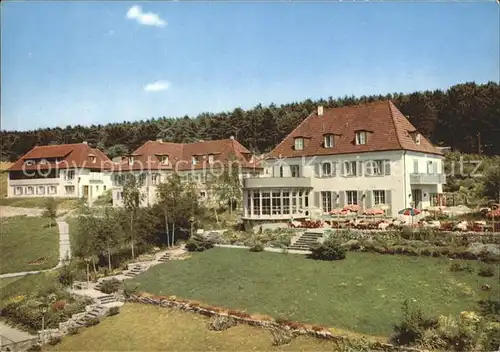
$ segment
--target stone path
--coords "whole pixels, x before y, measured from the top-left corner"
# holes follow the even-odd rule
[[[28,340],[37,336],[35,335],[31,335],[24,331],[13,328],[1,321],[0,322],[0,346],[9,344],[13,342],[18,342]]]
[[[17,277],[26,275],[31,274],[37,274],[42,272],[46,272],[55,270],[62,266],[64,261],[68,258],[71,258],[70,244],[69,233],[69,225],[64,221],[59,220],[57,221],[59,232],[59,263],[54,267],[50,269],[35,271],[31,271],[11,273],[4,274],[0,275],[0,279],[2,278]]]

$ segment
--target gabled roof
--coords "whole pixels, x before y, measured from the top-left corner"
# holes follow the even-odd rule
[[[145,143],[131,154],[134,158],[132,164],[130,164],[128,158],[124,158],[119,164],[119,169],[123,171],[132,170],[154,169],[163,170],[170,170],[175,169],[179,171],[202,169],[208,167],[208,160],[202,158],[209,155],[213,155],[215,164],[209,167],[220,167],[228,164],[232,157],[244,168],[260,168],[259,164],[250,161],[247,157],[251,152],[237,141],[233,139],[225,139],[223,140],[203,141],[192,143],[175,143],[159,141],[149,141]],[[161,156],[168,156],[168,164],[161,163]],[[198,157],[199,161],[195,164],[192,163],[193,156]]]
[[[322,116],[318,116],[317,112],[312,113],[301,122],[268,156],[269,158],[312,156],[370,152],[396,150],[406,150],[441,155],[442,153],[431,144],[425,137],[421,136],[420,144],[415,143],[410,133],[416,129],[391,101],[377,101],[371,103],[353,106],[336,108],[324,108]],[[367,143],[359,146],[354,143],[356,131],[365,131],[369,133]],[[323,138],[324,134],[333,134],[337,136],[334,148],[323,148]],[[302,150],[294,150],[294,138],[303,138],[305,135],[309,139]]]
[[[59,169],[71,168],[106,169],[111,166],[111,161],[103,152],[98,149],[92,149],[85,143],[80,143],[76,144],[51,145],[47,146],[37,146],[32,149],[15,162],[7,171],[35,170],[38,169],[61,168]],[[33,160],[34,164],[29,165],[24,163],[29,160]],[[42,164],[37,162],[44,159],[47,160]],[[57,164],[56,159],[60,161]]]

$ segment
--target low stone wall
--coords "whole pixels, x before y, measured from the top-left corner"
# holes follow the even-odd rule
[[[164,308],[172,308],[197,313],[208,317],[219,316],[225,316],[230,317],[238,322],[253,326],[269,329],[277,328],[287,330],[291,332],[295,335],[306,335],[318,338],[341,342],[354,341],[355,338],[333,334],[328,328],[317,325],[308,325],[290,321],[278,322],[269,317],[266,319],[257,319],[246,312],[230,309],[226,309],[202,304],[196,301],[178,299],[174,296],[153,296],[146,293],[137,295],[132,295],[125,300],[129,302],[155,305]],[[374,341],[370,341],[369,346],[371,350],[392,351],[406,351],[411,352],[424,351],[420,349],[396,346],[388,343],[383,343]]]

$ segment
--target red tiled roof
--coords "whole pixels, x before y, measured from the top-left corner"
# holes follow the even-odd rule
[[[324,108],[323,116],[318,116],[317,112],[312,113],[301,122],[268,156],[272,158],[279,157],[293,157],[340,154],[395,150],[407,150],[440,155],[442,154],[422,135],[420,144],[415,143],[410,133],[417,130],[391,101],[377,101],[371,103],[354,106],[335,108]],[[368,131],[367,143],[363,145],[355,145],[355,131]],[[324,134],[332,134],[336,136],[334,148],[323,148],[323,138]],[[294,150],[294,141],[295,137],[308,138],[304,143],[304,148],[300,150]]]
[[[45,169],[57,167],[61,169],[79,167],[77,168],[98,169],[109,168],[111,164],[111,160],[100,150],[90,148],[86,143],[80,143],[76,144],[70,144],[43,146],[37,146],[32,149],[15,162],[7,171],[35,170],[38,169]],[[32,165],[25,165],[26,160],[32,160],[36,162]],[[45,158],[47,163],[43,164],[36,163]],[[95,156],[95,162],[92,162],[92,156]],[[56,165],[56,158],[61,161]]]
[[[209,167],[208,160],[208,155],[213,155],[214,160],[214,164],[209,166],[216,168],[227,164],[232,157],[244,168],[260,168],[260,165],[249,160],[247,156],[250,156],[251,152],[237,141],[233,139],[227,139],[223,140],[203,141],[192,143],[176,143],[157,141],[148,141],[129,155],[134,156],[134,162],[130,166],[128,158],[124,158],[119,164],[118,169],[122,171],[149,169],[161,169],[168,170],[175,169],[179,171],[203,169]],[[168,155],[169,161],[167,165],[161,163],[161,156]],[[198,163],[193,165],[192,160],[193,155],[199,158]]]

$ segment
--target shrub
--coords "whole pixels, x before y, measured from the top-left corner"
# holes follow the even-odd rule
[[[271,331],[272,336],[273,340],[273,345],[275,346],[279,346],[284,345],[290,343],[293,337],[292,333],[286,330],[277,328],[275,328],[271,329]]]
[[[473,267],[466,263],[452,263],[450,267],[450,271],[455,272],[459,272],[463,271],[468,272],[470,273],[474,271]]]
[[[120,308],[116,306],[112,307],[110,307],[107,313],[108,316],[113,316],[119,314],[120,310]]]
[[[38,344],[37,344],[30,346],[27,350],[27,352],[37,352],[42,351],[42,347]]]
[[[495,273],[493,268],[489,266],[483,266],[485,267],[481,267],[478,272],[478,275],[484,277],[490,277],[494,276]]]
[[[311,247],[311,252],[312,252],[309,256],[310,258],[318,260],[330,260],[328,261],[345,259],[346,255],[346,250],[341,246],[340,242],[336,241],[332,239],[328,239],[320,244],[314,245],[316,246]]]
[[[480,300],[478,303],[479,307],[479,311],[480,311],[482,316],[491,321],[500,323],[500,300],[497,300],[487,299],[485,300]]]
[[[52,311],[55,312],[59,311],[64,310],[64,309],[66,305],[66,301],[64,300],[57,300],[59,301],[55,301],[52,305]]]
[[[75,327],[70,327],[68,330],[68,335],[76,335],[80,332],[79,328]]]
[[[52,345],[53,346],[54,346],[60,343],[62,340],[60,336],[54,336],[49,339],[48,344]]]
[[[75,271],[75,268],[70,264],[64,264],[60,270],[59,271],[58,279],[60,283],[64,286],[71,286],[75,280],[77,275]]]
[[[229,328],[237,325],[237,321],[234,319],[230,317],[224,316],[216,316],[209,321],[208,325],[208,329],[214,331],[223,331],[229,329]]]
[[[256,243],[256,244],[248,250],[251,252],[260,252],[264,251],[264,246],[260,243]]]
[[[124,283],[123,286],[123,293],[126,298],[128,298],[132,296],[132,295],[136,295],[138,292],[139,284],[137,284],[133,285]]]
[[[211,241],[200,235],[195,235],[189,239],[186,243],[185,247],[187,251],[194,252],[202,252],[208,249],[213,248],[213,244]]]
[[[94,326],[99,324],[100,322],[101,321],[97,318],[90,318],[85,321],[85,326],[88,327]]]
[[[104,293],[109,294],[117,292],[120,289],[121,283],[120,281],[114,278],[112,279],[102,281],[100,290]]]
[[[391,337],[391,342],[397,345],[410,345],[414,344],[423,337],[424,331],[437,325],[437,320],[435,319],[425,317],[420,307],[410,307],[408,301],[404,301],[402,309],[403,313],[403,318],[402,322],[394,326],[394,333]]]

